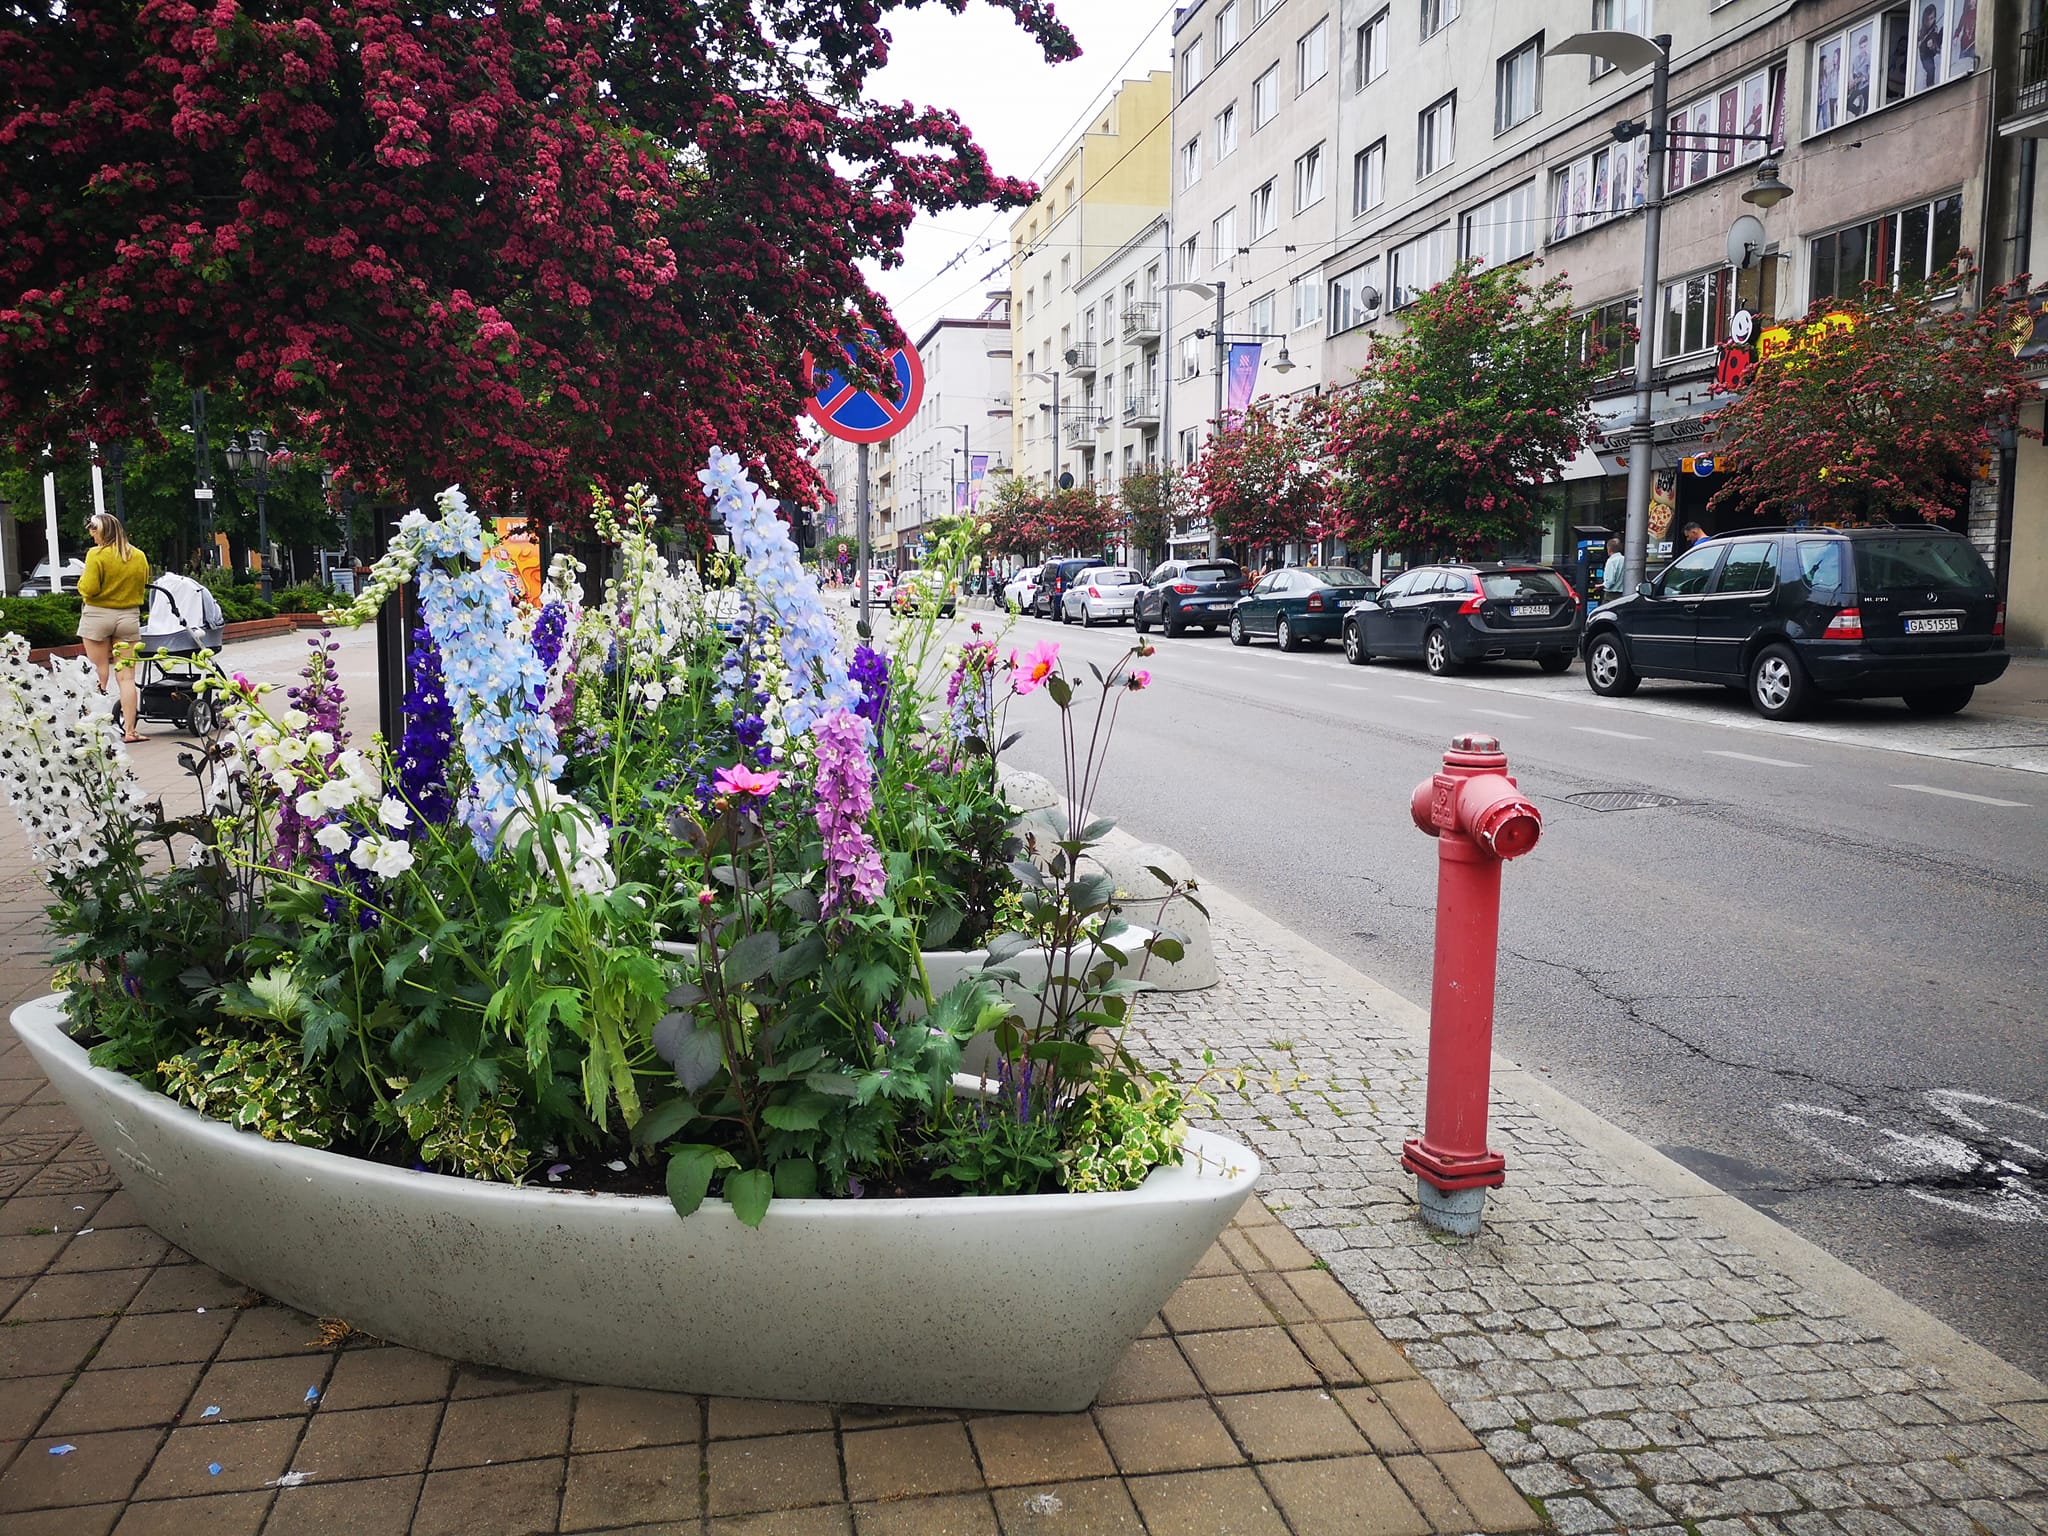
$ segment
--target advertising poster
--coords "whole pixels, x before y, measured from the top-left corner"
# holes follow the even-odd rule
[[[1226,400],[1226,417],[1239,417],[1248,406],[1255,390],[1262,347],[1261,343],[1231,343],[1228,354]]]
[[[487,551],[485,558],[503,565],[511,578],[514,596],[536,607],[541,599],[543,577],[539,543],[524,517],[499,517],[492,520],[499,541]]]

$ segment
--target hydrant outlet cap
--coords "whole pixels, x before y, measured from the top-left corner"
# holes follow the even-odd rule
[[[1477,732],[1466,732],[1454,737],[1452,743],[1453,750],[1464,752],[1496,754],[1501,750],[1499,740],[1493,735]]]
[[[1535,807],[1525,802],[1508,801],[1489,809],[1478,830],[1481,840],[1500,859],[1509,860],[1527,853],[1537,845],[1541,830],[1541,817]]]

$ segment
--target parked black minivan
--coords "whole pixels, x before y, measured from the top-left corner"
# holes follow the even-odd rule
[[[1976,686],[1994,681],[2005,672],[2004,612],[1987,566],[1970,542],[1950,530],[1886,527],[1745,530],[1701,541],[1630,595],[1594,610],[1587,621],[1584,645],[1587,682],[1598,695],[1621,696],[1634,692],[1642,677],[1675,678],[1743,687],[1756,711],[1770,718],[1796,718],[1820,695],[1902,698],[1914,713],[1946,716],[1967,707]]]

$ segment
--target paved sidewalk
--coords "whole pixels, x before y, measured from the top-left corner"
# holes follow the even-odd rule
[[[1206,993],[1144,999],[1144,1051],[1191,1071],[1204,1049],[1264,1071],[1270,1086],[1222,1096],[1219,1127],[1257,1149],[1268,1169],[1260,1190],[1563,1533],[1790,1531],[1805,1536],[2048,1530],[2048,1390],[1540,1084],[1497,1063],[1493,1144],[1509,1157],[1510,1181],[1489,1200],[1483,1236],[1466,1244],[1438,1237],[1416,1220],[1412,1180],[1396,1163],[1402,1141],[1420,1131],[1426,1052],[1419,1011],[1222,894],[1211,892],[1222,984]]]

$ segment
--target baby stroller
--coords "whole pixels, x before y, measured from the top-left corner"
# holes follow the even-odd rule
[[[216,650],[222,645],[224,616],[211,590],[189,577],[166,572],[148,586],[149,605],[142,631],[136,678],[141,719],[169,723],[194,734],[206,735],[216,719],[214,702],[198,689],[201,679],[218,674],[214,668],[198,659],[200,652]]]

